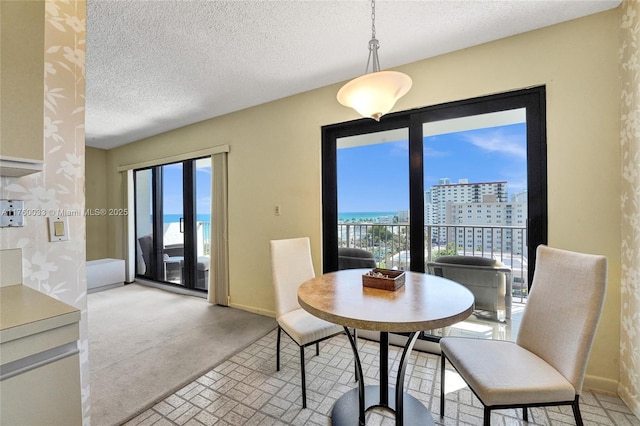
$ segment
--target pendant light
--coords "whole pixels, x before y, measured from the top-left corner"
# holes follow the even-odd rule
[[[372,37],[369,43],[369,54],[365,74],[346,83],[337,93],[337,99],[340,104],[354,109],[363,116],[372,118],[377,121],[392,109],[398,99],[405,95],[412,86],[412,80],[408,75],[395,71],[380,71],[380,67],[378,55],[379,42],[376,38],[375,23],[375,0],[371,0],[372,15]],[[372,72],[368,73],[370,62],[372,66]]]

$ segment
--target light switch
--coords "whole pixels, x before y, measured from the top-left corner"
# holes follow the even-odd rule
[[[59,237],[60,237],[65,235],[65,232],[64,223],[60,221],[54,221],[54,236]]]
[[[66,216],[59,216],[54,217],[48,217],[49,225],[49,233],[51,242],[65,241],[69,240],[68,229],[68,220]]]

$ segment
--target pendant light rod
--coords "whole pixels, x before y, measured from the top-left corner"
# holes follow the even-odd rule
[[[369,42],[369,55],[366,68],[365,70],[365,74],[368,73],[371,60],[373,57],[372,72],[376,72],[380,71],[380,67],[378,54],[379,42],[377,39],[373,38]]]
[[[369,43],[369,52],[365,74],[346,83],[337,93],[337,101],[343,105],[354,109],[363,116],[379,121],[381,117],[392,109],[398,99],[408,92],[412,84],[411,78],[405,74],[395,71],[380,71],[380,66],[378,53],[379,42],[376,37],[375,18],[375,0],[371,0],[372,37]],[[372,68],[372,72],[368,72],[370,63]]]
[[[369,71],[369,66],[373,57],[372,72],[376,72],[380,71],[380,66],[378,52],[379,46],[379,42],[376,38],[375,17],[375,0],[372,0],[371,2],[372,14],[371,12],[372,28],[372,34],[371,39],[369,42],[369,54],[365,71],[366,75]]]

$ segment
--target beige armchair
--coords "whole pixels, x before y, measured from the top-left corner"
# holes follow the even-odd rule
[[[484,426],[490,425],[490,410],[510,408],[523,408],[523,420],[528,421],[528,407],[555,405],[571,405],[577,425],[583,424],[579,408],[579,397],[581,393],[587,362],[595,333],[601,314],[605,295],[607,268],[607,259],[602,256],[577,253],[540,245],[537,249],[536,267],[530,293],[523,315],[516,342],[452,337],[445,337],[440,340],[441,352],[441,377],[440,414],[444,416],[446,395],[445,374],[445,359],[450,362],[484,406]]]

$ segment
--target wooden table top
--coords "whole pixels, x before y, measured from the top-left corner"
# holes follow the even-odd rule
[[[363,287],[362,276],[370,269],[350,269],[325,274],[306,281],[298,288],[298,300],[302,308],[321,319],[348,327],[368,330],[390,332],[408,332],[441,328],[466,319],[472,312],[474,305],[474,296],[468,289],[454,281],[428,274],[405,271],[405,285],[394,291]]]

